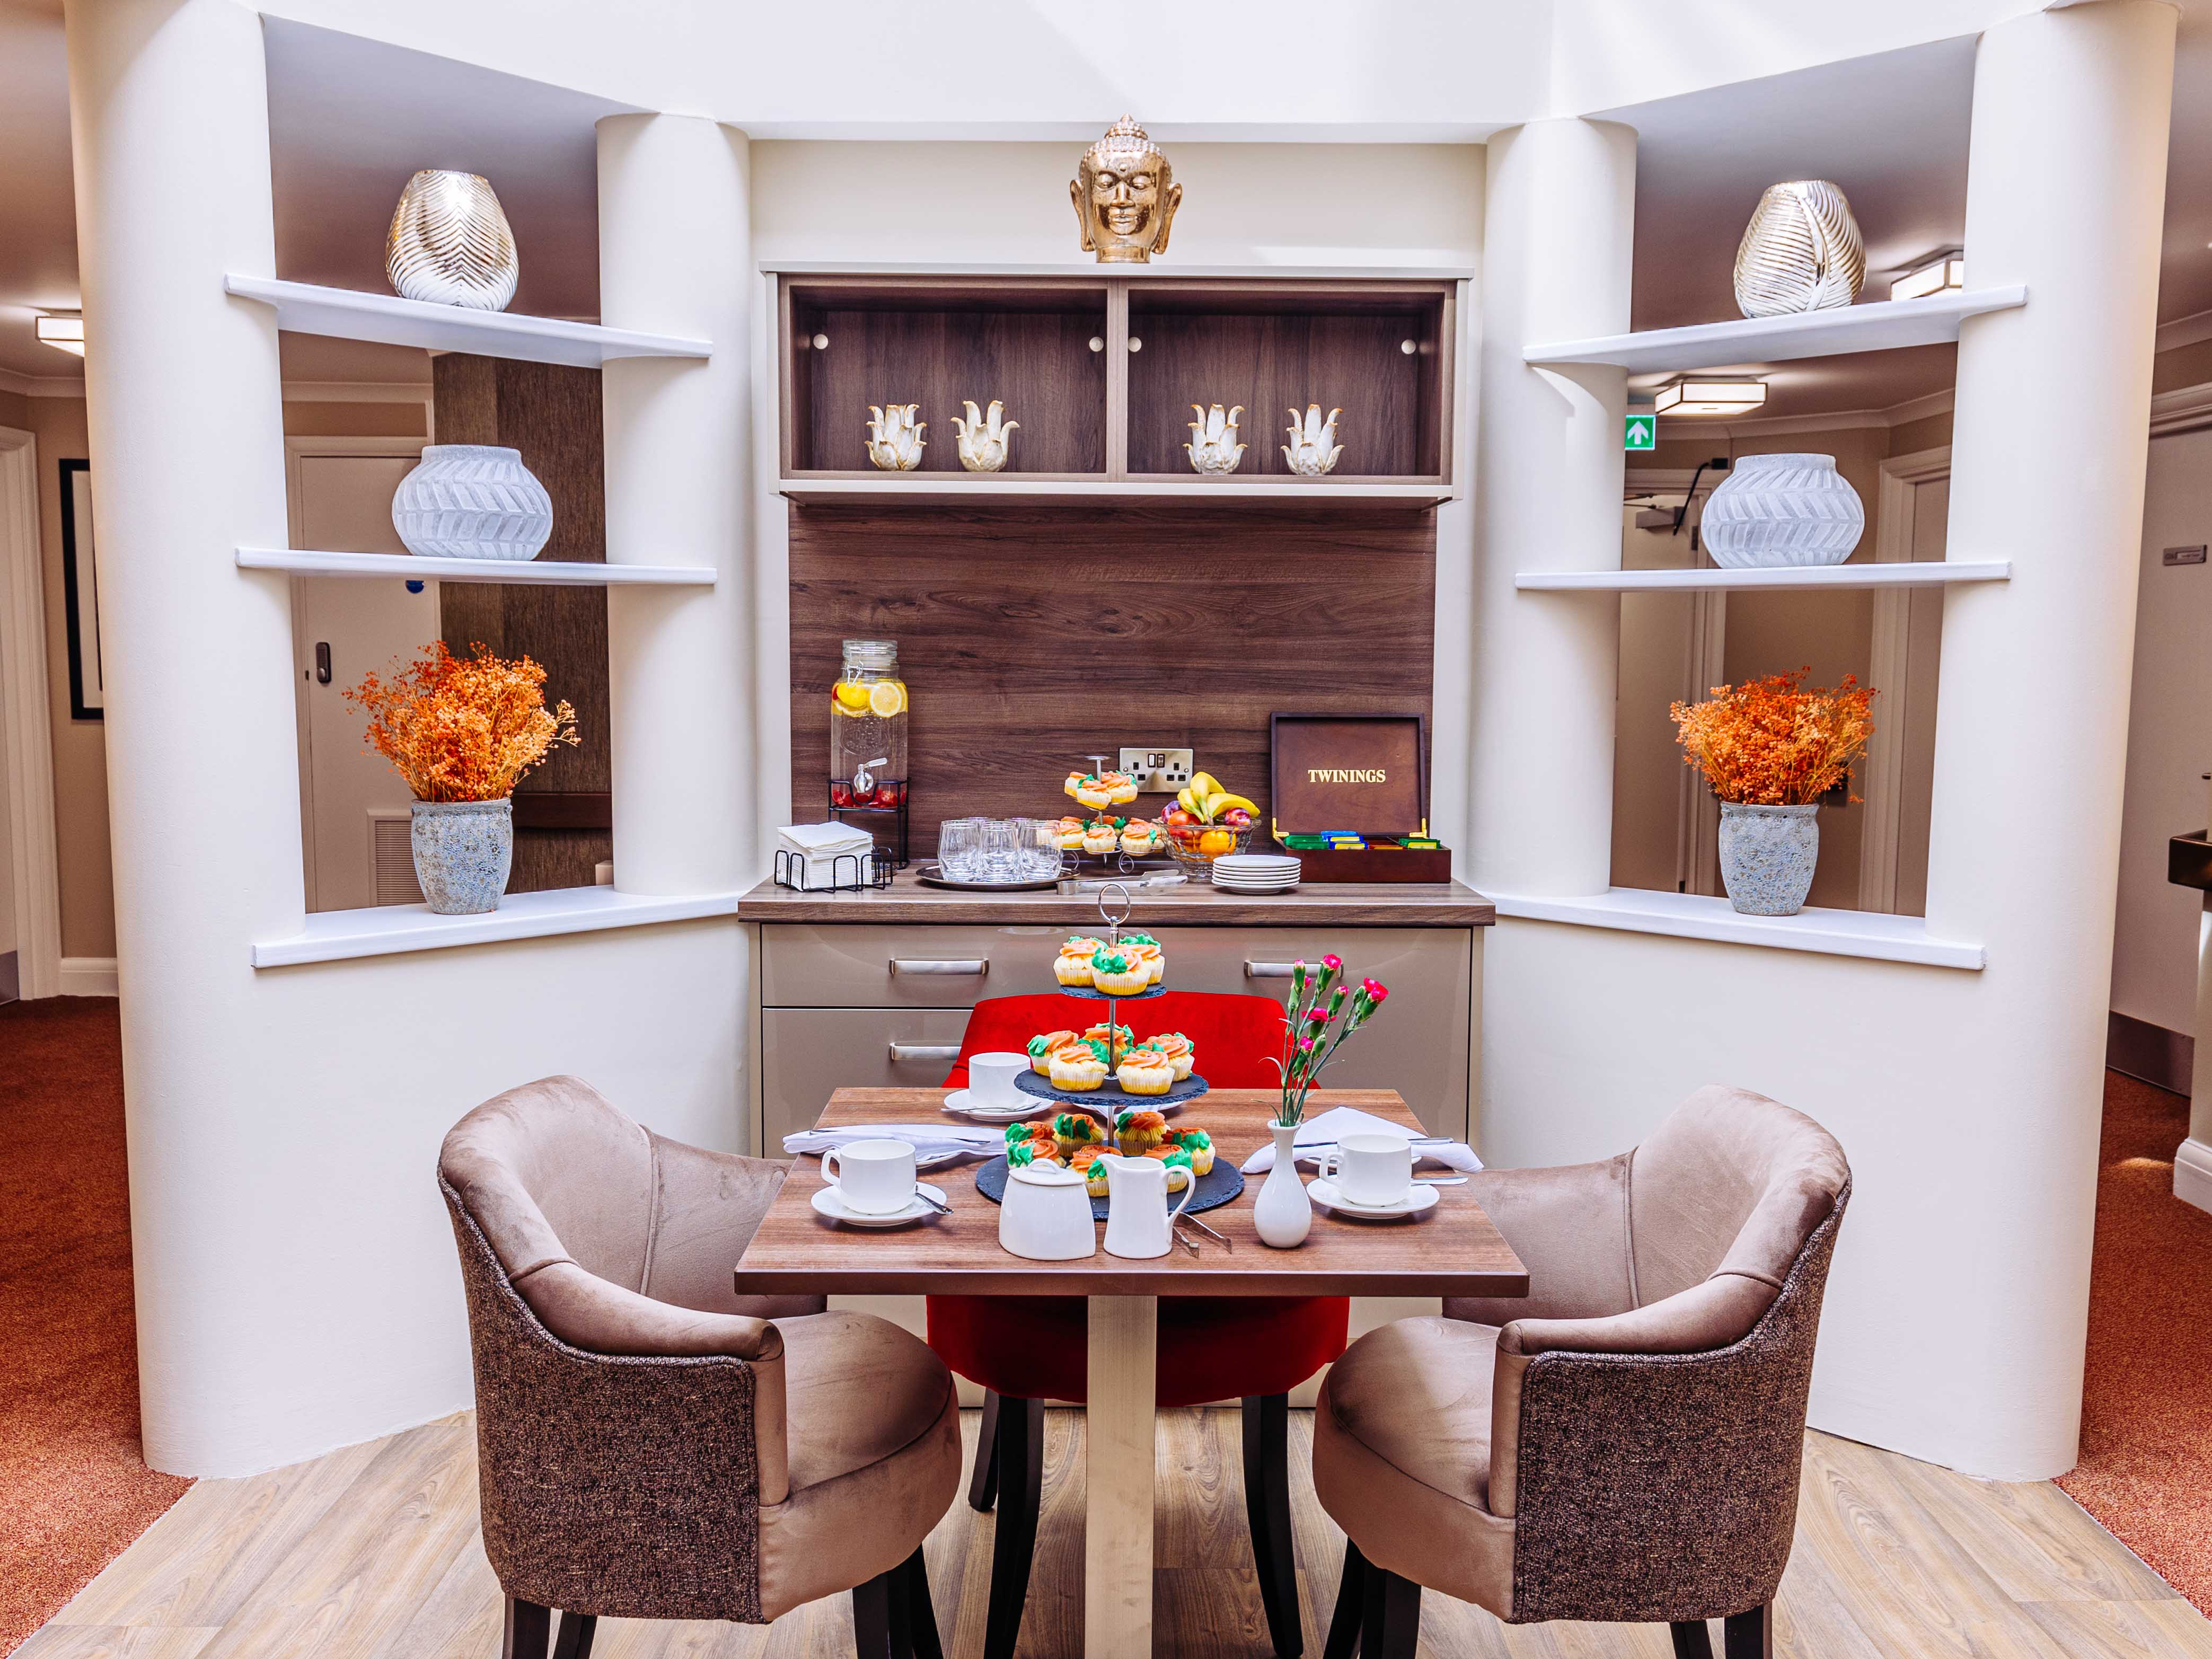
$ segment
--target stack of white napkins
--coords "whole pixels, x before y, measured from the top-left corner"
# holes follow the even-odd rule
[[[864,830],[836,822],[785,827],[779,832],[778,845],[803,869],[805,884],[811,889],[834,886],[837,878],[837,860],[842,857],[857,857],[864,861],[873,846],[872,837]],[[849,862],[844,867],[844,878],[849,884],[857,873]],[[865,865],[858,874],[866,875]]]
[[[783,1149],[788,1155],[815,1154],[854,1141],[870,1139],[896,1139],[914,1145],[918,1159],[940,1162],[967,1158],[989,1158],[1006,1150],[1003,1128],[936,1124],[895,1124],[855,1125],[795,1133],[783,1138]]]
[[[1301,1122],[1294,1139],[1297,1161],[1316,1164],[1346,1135],[1373,1133],[1413,1139],[1404,1126],[1349,1107],[1329,1109]],[[1470,1174],[1484,1168],[1480,1158],[1464,1143],[1451,1141],[1417,1141],[1413,1149],[1416,1164],[1425,1158]],[[1240,1167],[1247,1175],[1272,1170],[1276,1150],[1271,1141],[1252,1155]]]

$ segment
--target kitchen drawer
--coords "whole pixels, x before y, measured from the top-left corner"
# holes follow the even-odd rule
[[[968,1020],[967,1009],[934,1010],[771,1008],[763,1011],[763,1133],[758,1144],[763,1157],[781,1158],[784,1135],[813,1127],[832,1093],[839,1087],[938,1087],[951,1069]],[[894,1059],[893,1044],[902,1049],[943,1052],[916,1052]]]
[[[1061,927],[914,925],[820,926],[771,922],[762,927],[764,963],[762,1000],[766,1007],[966,1007],[984,998],[1054,990],[1053,963],[1069,930]]]

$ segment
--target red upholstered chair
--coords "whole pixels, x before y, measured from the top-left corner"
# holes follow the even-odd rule
[[[1162,1297],[1159,1303],[1156,1400],[1163,1408],[1241,1398],[1246,1506],[1260,1587],[1274,1652],[1286,1659],[1303,1652],[1288,1497],[1287,1394],[1345,1351],[1349,1320],[1346,1297]],[[1004,1498],[995,1534],[984,1659],[1011,1659],[1018,1635],[1041,1503],[1044,1400],[1085,1401],[1087,1384],[1087,1310],[1082,1298],[933,1296],[927,1298],[929,1343],[950,1367],[988,1390],[969,1501],[979,1510]],[[1217,1087],[1269,1088],[1279,1084],[1268,1058],[1279,1051],[1282,1006],[1263,997],[1175,992],[1122,1006],[1118,1016],[1139,1038],[1179,1030],[1195,1045],[1199,1072]],[[948,1086],[965,1087],[969,1054],[1022,1049],[1036,1033],[1096,1024],[1103,1013],[1099,1002],[1048,994],[988,1000],[974,1008]]]

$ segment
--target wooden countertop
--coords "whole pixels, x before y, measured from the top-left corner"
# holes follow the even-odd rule
[[[1456,881],[1439,884],[1306,884],[1287,895],[1258,896],[1231,894],[1195,881],[1175,887],[1133,889],[1132,894],[1147,927],[1215,926],[1465,927],[1492,926],[1497,916],[1493,904],[1476,891]],[[927,886],[908,872],[900,872],[887,889],[858,892],[800,893],[765,880],[742,898],[737,915],[745,921],[817,924],[906,923],[1079,926],[1097,922],[1098,894],[1063,895],[1054,889],[984,895]]]
[[[1252,1211],[1263,1176],[1249,1176],[1243,1194],[1200,1218],[1235,1242],[1226,1248],[1201,1235],[1196,1256],[1178,1247],[1163,1257],[1131,1261],[1100,1253],[1088,1259],[1046,1262],[1016,1258],[998,1245],[998,1206],[975,1189],[975,1163],[926,1172],[922,1178],[943,1189],[953,1212],[893,1231],[860,1231],[840,1226],[812,1211],[810,1200],[821,1183],[819,1158],[800,1156],[734,1269],[738,1295],[963,1293],[989,1295],[1376,1295],[1525,1297],[1528,1272],[1466,1187],[1438,1187],[1438,1205],[1419,1219],[1349,1221],[1317,1208],[1306,1243],[1291,1250],[1273,1250],[1258,1243]],[[1216,1090],[1192,1103],[1173,1121],[1209,1130],[1219,1157],[1238,1164],[1267,1139],[1266,1122],[1280,1103],[1276,1091]],[[939,1116],[943,1090],[837,1089],[820,1119],[821,1126],[928,1121]],[[1419,1128],[1395,1091],[1316,1090],[1309,1112],[1347,1105]]]

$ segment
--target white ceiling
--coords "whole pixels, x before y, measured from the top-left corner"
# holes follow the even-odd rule
[[[523,256],[517,310],[588,318],[597,313],[594,122],[623,107],[599,98],[294,22],[266,19],[278,274],[298,279],[380,290],[382,237],[400,186],[419,167],[457,167],[495,179]],[[1973,45],[1963,38],[1607,112],[1639,131],[1634,326],[1657,327],[1735,315],[1729,274],[1740,232],[1765,185],[1781,177],[1832,178],[1850,198],[1869,243],[1868,299],[1881,297],[1898,267],[1961,238]],[[32,337],[34,311],[76,304],[65,69],[58,0],[0,0],[0,370],[40,377],[74,374],[76,364]],[[2184,14],[2170,169],[2160,320],[2212,308],[2212,4]],[[1771,367],[1768,416],[1884,408],[1948,387],[1949,347]],[[288,337],[286,374],[309,380],[419,381],[428,374],[422,353]]]

